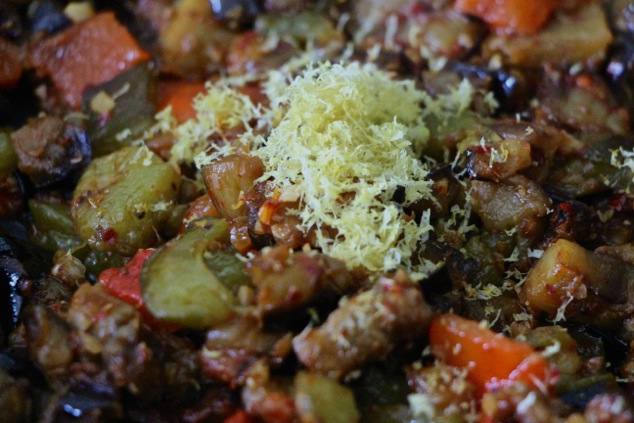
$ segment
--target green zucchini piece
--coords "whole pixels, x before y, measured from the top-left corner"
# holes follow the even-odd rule
[[[28,203],[32,218],[34,230],[31,236],[34,243],[41,247],[49,251],[56,251],[60,249],[67,250],[82,244],[83,240],[75,231],[73,223],[70,214],[70,208],[68,204],[62,203],[47,202],[34,199],[30,199]]]
[[[125,72],[111,80],[86,91],[83,101],[83,111],[88,117],[87,131],[91,138],[93,157],[103,156],[130,144],[134,140],[139,138],[143,132],[153,124],[153,119],[156,112],[155,100],[156,84],[156,77],[148,64],[143,63]],[[91,103],[96,96],[105,94],[114,101],[114,107],[109,113],[105,114],[93,110]]]
[[[228,248],[229,227],[226,221],[217,219],[213,221],[210,227],[193,229],[168,242],[147,260],[143,267],[141,275],[142,294],[148,309],[156,318],[193,328],[205,328],[221,321],[230,315],[236,302],[235,296],[221,281],[218,275],[206,265],[205,255],[221,252]]]
[[[300,371],[295,378],[295,403],[302,422],[341,423],[351,423],[359,421],[360,415],[356,405],[353,393],[351,389],[325,376],[319,375],[304,371]]]
[[[109,155],[93,160],[76,186],[71,207],[71,212],[77,231],[90,247],[97,250],[112,252],[126,256],[133,256],[138,249],[152,247],[159,241],[157,230],[160,230],[168,215],[168,211],[175,205],[180,179],[179,172],[145,147],[126,147]]]

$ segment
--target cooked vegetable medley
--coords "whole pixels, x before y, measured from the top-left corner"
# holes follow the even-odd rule
[[[0,4],[0,423],[48,422],[327,423],[370,422],[634,423],[634,0],[3,0]]]

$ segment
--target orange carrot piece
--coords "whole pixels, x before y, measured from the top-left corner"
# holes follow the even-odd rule
[[[150,59],[150,55],[141,48],[131,34],[116,19],[112,12],[98,14],[53,37],[36,44],[31,53],[31,61],[39,77],[48,76],[65,101],[74,109],[80,109],[82,102],[82,97],[85,89],[108,81],[136,65]]]
[[[12,88],[19,80],[22,74],[22,65],[20,55],[21,55],[20,48],[11,42],[5,39],[0,37],[0,88]]]
[[[515,381],[523,382],[538,389],[550,386],[550,370],[547,360],[526,343],[506,337],[482,326],[477,322],[450,313],[435,317],[432,321],[430,327],[429,336],[432,352],[446,363],[453,366],[466,368],[468,372],[467,378],[475,384],[482,393],[495,387]]]
[[[180,123],[196,117],[196,112],[193,106],[193,100],[199,93],[204,92],[205,88],[204,83],[200,82],[195,82],[180,80],[162,80],[159,84],[159,92],[158,109],[161,110],[168,106],[172,106],[172,116]]]
[[[484,20],[492,29],[509,34],[521,34],[525,35],[535,33],[544,26],[555,9],[557,5],[558,0],[457,0],[453,7],[459,12],[476,16]]]

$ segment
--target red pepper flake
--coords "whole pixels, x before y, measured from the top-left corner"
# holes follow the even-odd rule
[[[571,215],[574,214],[574,210],[572,206],[569,202],[565,202],[567,203],[561,203],[559,206],[561,210],[567,214]]]
[[[100,237],[104,243],[109,244],[107,245],[112,245],[116,244],[118,236],[117,232],[112,228],[107,228],[100,233]]]
[[[556,288],[552,285],[550,284],[546,284],[545,286],[548,293],[550,294],[554,294],[556,292]]]

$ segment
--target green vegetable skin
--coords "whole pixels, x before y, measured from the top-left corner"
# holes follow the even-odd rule
[[[156,78],[147,64],[141,64],[103,84],[87,90],[84,96],[84,112],[89,117],[87,129],[92,141],[93,156],[98,157],[113,152],[122,147],[127,146],[153,124],[153,118],[156,111],[154,98]],[[90,108],[90,101],[100,92],[108,94],[115,102],[115,107],[104,122],[104,117]]]
[[[132,256],[139,249],[154,246],[158,240],[157,232],[167,215],[166,210],[174,205],[180,181],[180,176],[177,170],[144,147],[126,147],[111,154],[94,160],[81,178],[74,192],[71,212],[77,231],[90,247],[96,250],[113,252],[126,256]]]
[[[240,274],[244,274],[244,264],[237,261],[224,268],[222,272],[216,272],[208,266],[209,259],[204,256],[227,255],[226,249],[229,244],[229,227],[226,221],[213,219],[207,228],[195,228],[168,242],[147,260],[143,267],[141,275],[142,293],[147,307],[153,315],[160,319],[193,328],[204,328],[224,320],[232,311],[236,301],[232,291]]]
[[[28,203],[32,216],[34,226],[36,230],[32,240],[41,247],[50,251],[56,251],[60,249],[66,250],[79,245],[82,243],[81,238],[76,234],[68,205],[64,203],[52,203],[41,201],[34,199],[30,199]]]

